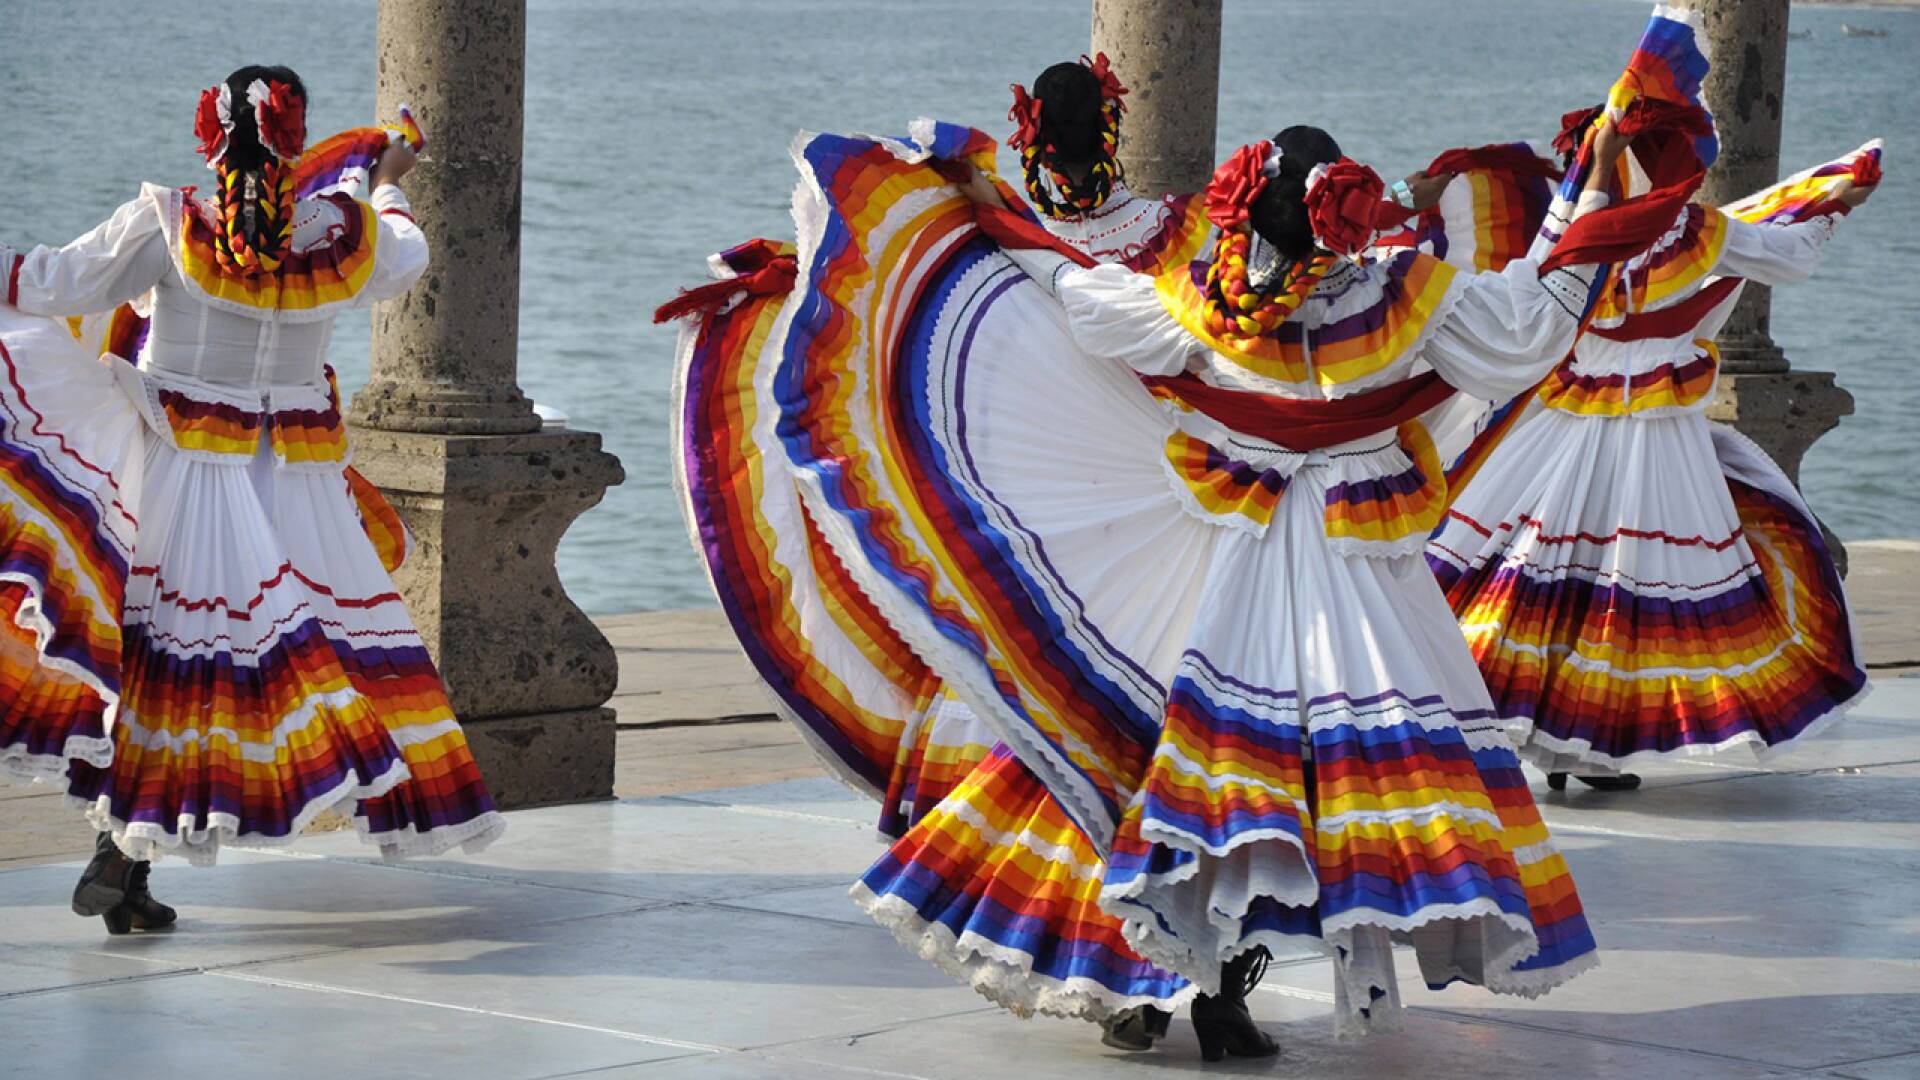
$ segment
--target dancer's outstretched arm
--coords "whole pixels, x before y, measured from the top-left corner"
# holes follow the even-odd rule
[[[123,205],[108,220],[62,248],[40,246],[20,254],[0,244],[0,299],[29,314],[58,317],[91,314],[109,310],[148,291],[169,271],[170,259],[155,200],[143,196]]]
[[[1450,313],[1420,354],[1448,383],[1480,400],[1504,400],[1538,382],[1572,347],[1595,279],[1604,269],[1598,264],[1567,265],[1542,274],[1535,259],[1518,259],[1500,271],[1474,274]],[[1605,183],[1631,140],[1621,135],[1610,118],[1602,121],[1595,138],[1595,162],[1574,217],[1608,204]]]

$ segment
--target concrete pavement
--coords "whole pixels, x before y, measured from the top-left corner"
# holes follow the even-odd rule
[[[366,1077],[901,1078],[1179,1076],[1201,1067],[1184,1020],[1160,1051],[1127,1056],[1100,1048],[1089,1024],[1011,1018],[906,952],[846,900],[846,885],[877,856],[870,805],[823,778],[785,724],[745,720],[764,710],[714,613],[671,613],[606,621],[622,658],[619,802],[516,812],[507,837],[481,856],[381,865],[348,832],[313,837],[283,854],[230,853],[212,871],[162,863],[154,887],[184,914],[176,933],[111,939],[64,907],[88,838],[50,795],[0,787],[0,1077]],[[1855,714],[1772,769],[1702,761],[1661,767],[1638,794],[1535,791],[1572,866],[1604,951],[1603,966],[1536,1002],[1460,988],[1433,994],[1408,977],[1406,1031],[1349,1045],[1332,1039],[1329,967],[1315,955],[1281,957],[1253,1004],[1286,1048],[1278,1061],[1208,1066],[1208,1072],[1295,1077],[1605,1077],[1894,1079],[1920,1076],[1920,676],[1905,677],[1920,657],[1920,548],[1855,546],[1852,584],[1877,688]]]

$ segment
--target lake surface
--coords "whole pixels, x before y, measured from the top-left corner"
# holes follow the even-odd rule
[[[919,114],[974,124],[1004,138],[1009,85],[1087,49],[1090,0],[631,0],[530,0],[520,379],[528,394],[604,436],[629,478],[571,529],[561,549],[561,572],[573,597],[592,613],[710,605],[712,601],[670,495],[666,413],[674,334],[647,321],[654,304],[701,277],[706,254],[752,236],[791,238],[789,145],[799,129],[900,132]],[[146,182],[205,183],[190,127],[199,90],[245,62],[287,63],[308,83],[314,134],[373,122],[374,0],[224,3],[0,0],[0,241],[62,243],[96,224]],[[1457,0],[1443,5],[1382,0],[1227,0],[1222,65],[1221,152],[1294,122],[1318,123],[1387,176],[1409,173],[1446,146],[1552,134],[1561,111],[1595,100],[1617,73],[1651,6],[1634,0]],[[1920,294],[1909,274],[1920,257],[1920,190],[1906,156],[1920,145],[1920,11],[1797,8],[1789,63],[1783,167],[1790,173],[1878,136],[1888,139],[1887,181],[1864,213],[1843,224],[1813,282],[1775,291],[1774,335],[1797,366],[1837,371],[1859,409],[1810,453],[1802,477],[1811,505],[1845,538],[1920,536],[1920,384],[1914,378]],[[333,357],[347,389],[366,379],[368,322],[342,319]],[[1840,21],[1886,29],[1885,38],[1843,37]]]

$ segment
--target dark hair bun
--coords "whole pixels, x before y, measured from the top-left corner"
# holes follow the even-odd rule
[[[299,99],[306,101],[304,85],[296,73],[284,66],[249,65],[232,72],[225,81],[231,95],[231,114],[233,125],[225,161],[230,169],[243,172],[261,168],[269,155],[260,141],[253,109],[247,104],[247,89],[256,79],[271,83],[276,81],[288,85]]]
[[[1049,145],[1055,148],[1054,158],[1058,161],[1078,164],[1095,160],[1103,156],[1102,86],[1099,80],[1088,67],[1076,61],[1050,65],[1033,83],[1032,94],[1041,104],[1039,144],[1043,149]]]
[[[1250,209],[1249,222],[1254,231],[1289,260],[1300,260],[1311,256],[1316,246],[1304,203],[1307,177],[1316,166],[1337,161],[1343,156],[1337,142],[1325,131],[1316,127],[1301,125],[1287,128],[1276,135],[1272,141],[1281,154],[1278,176],[1270,180]]]

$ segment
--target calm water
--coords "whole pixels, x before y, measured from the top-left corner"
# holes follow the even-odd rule
[[[1004,137],[1008,84],[1087,47],[1089,0],[630,0],[530,0],[521,378],[527,392],[603,435],[630,478],[567,534],[560,565],[571,594],[593,613],[711,604],[669,493],[666,407],[674,337],[643,314],[680,285],[697,281],[707,253],[753,235],[790,237],[788,144],[799,128],[900,132],[916,114],[969,122]],[[66,241],[101,220],[141,182],[203,182],[190,128],[198,90],[244,62],[288,63],[308,82],[315,133],[373,121],[374,0],[222,3],[0,0],[0,238],[16,245]],[[1291,122],[1317,122],[1388,176],[1412,171],[1440,148],[1501,138],[1550,135],[1562,110],[1591,101],[1616,73],[1651,5],[1630,0],[1459,0],[1443,5],[1366,0],[1228,0],[1220,129],[1222,151]],[[1811,503],[1844,537],[1920,536],[1913,440],[1920,408],[1914,340],[1920,317],[1910,270],[1919,256],[1920,189],[1906,163],[1920,140],[1920,11],[1796,9],[1793,26],[1813,36],[1791,43],[1784,158],[1790,172],[1879,135],[1889,140],[1888,179],[1866,213],[1843,226],[1816,281],[1776,292],[1774,333],[1797,365],[1836,370],[1859,410],[1810,454],[1803,477]],[[364,316],[339,326],[334,363],[350,387],[366,379],[368,325]],[[1844,38],[1840,20],[1886,28],[1886,38]]]

